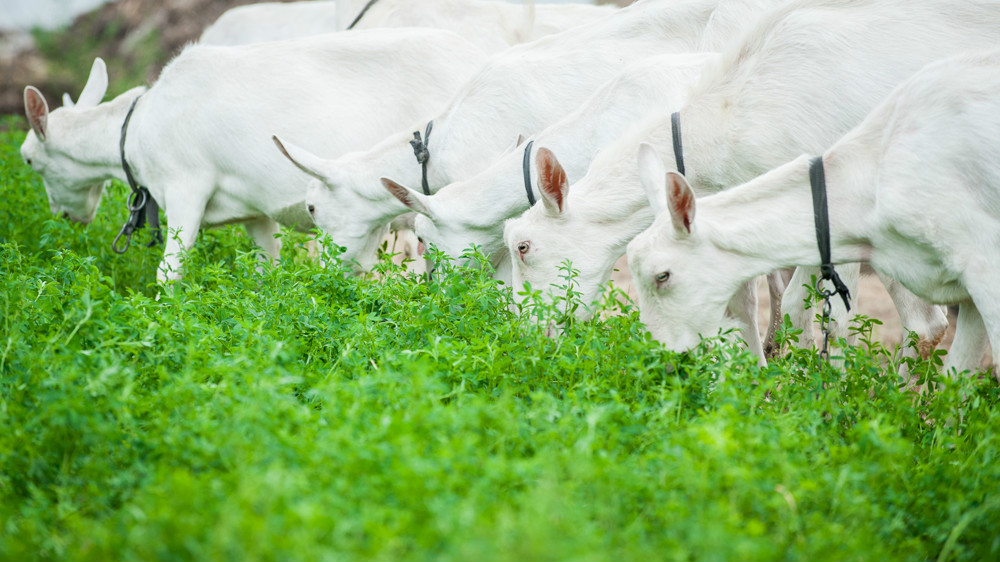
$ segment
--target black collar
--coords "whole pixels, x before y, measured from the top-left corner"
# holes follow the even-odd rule
[[[836,294],[840,295],[848,312],[850,311],[850,294],[848,289],[834,269],[831,259],[831,245],[825,173],[822,156],[817,156],[811,160],[809,172],[813,203],[816,237],[819,248],[821,260],[821,280],[830,281],[833,285],[833,289],[821,289],[817,280],[817,289],[826,299]]]
[[[685,175],[685,167],[684,163],[682,141],[680,123],[680,117],[679,112],[674,112],[671,116],[671,122],[673,146],[677,170],[681,175]]]
[[[136,106],[143,94],[139,94],[133,101],[122,125],[119,144],[121,164],[128,183],[132,191],[127,201],[127,206],[130,212],[129,218],[113,241],[112,248],[116,253],[123,254],[128,250],[134,231],[145,227],[148,221],[154,238],[146,247],[150,247],[163,242],[159,219],[159,207],[156,201],[151,197],[147,188],[139,185],[135,178],[134,173],[125,156],[125,146],[128,126]],[[124,246],[119,248],[119,241],[124,235],[126,240]]]
[[[352,22],[346,29],[351,30],[359,23],[366,13],[378,0],[369,0]]]
[[[415,157],[422,168],[422,188],[425,195],[430,195],[430,190],[427,178],[427,164],[430,155],[428,147],[429,139],[433,126],[433,120],[428,122],[424,135],[422,140],[419,130],[413,133],[414,139],[409,142],[413,148]]]
[[[534,141],[532,140],[527,143],[524,153],[522,169],[523,169],[523,175],[524,185],[529,203],[529,206],[534,206],[536,201],[532,190],[530,171],[530,158],[532,146]]]
[[[131,104],[121,128],[119,148],[120,154],[121,164],[129,185],[133,192],[138,192],[138,185],[132,169],[127,160],[125,154],[125,146],[128,126],[138,102],[142,95],[141,94],[135,98]]]

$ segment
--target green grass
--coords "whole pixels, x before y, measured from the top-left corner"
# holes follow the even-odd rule
[[[644,332],[633,309],[605,320],[573,323],[555,340],[530,315],[559,319],[557,312],[539,305],[521,316],[509,311],[510,297],[481,271],[451,266],[431,283],[408,279],[384,261],[382,281],[353,278],[336,261],[325,268],[305,258],[300,236],[287,234],[282,262],[259,269],[249,239],[236,227],[204,232],[190,255],[184,281],[166,293],[152,285],[161,250],[135,247],[122,257],[110,252],[110,243],[125,218],[123,186],[111,188],[94,223],[86,228],[50,217],[41,179],[23,164],[17,151],[23,136],[21,119],[0,125],[0,508],[0,560],[994,560],[1000,558],[1000,393],[991,378],[940,379],[936,394],[921,399],[899,391],[895,358],[870,339],[871,321],[860,321],[861,347],[845,349],[843,374],[798,350],[760,370],[750,355],[719,339],[685,355],[662,351]],[[931,363],[910,366],[933,378]]]

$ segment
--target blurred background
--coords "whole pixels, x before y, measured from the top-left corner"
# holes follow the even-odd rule
[[[34,85],[44,93],[53,107],[61,105],[59,98],[65,91],[76,97],[85,82],[94,57],[100,56],[107,61],[111,82],[108,94],[115,95],[133,86],[154,81],[162,68],[184,45],[197,39],[204,28],[213,22],[225,11],[235,6],[256,3],[249,0],[0,0],[0,114],[23,114],[22,92],[26,84]],[[596,0],[600,3],[628,4],[633,0]],[[587,1],[583,0],[536,0],[540,3]]]

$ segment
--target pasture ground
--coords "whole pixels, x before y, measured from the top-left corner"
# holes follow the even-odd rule
[[[0,560],[612,560],[988,560],[1000,558],[1000,412],[1000,391],[992,377],[940,377],[929,360],[907,366],[937,384],[937,392],[921,397],[899,391],[898,356],[871,337],[872,322],[858,322],[859,346],[840,349],[842,370],[820,364],[812,353],[793,351],[762,369],[741,349],[717,337],[691,353],[670,354],[648,339],[633,310],[608,299],[606,319],[570,323],[558,339],[545,338],[544,325],[575,305],[570,284],[558,307],[531,303],[519,315],[509,310],[510,296],[482,271],[450,265],[430,283],[405,277],[386,259],[379,280],[353,278],[334,260],[325,269],[305,256],[304,237],[287,233],[281,263],[259,267],[247,237],[233,227],[203,233],[188,260],[185,280],[166,290],[152,284],[161,250],[135,247],[122,257],[111,253],[110,243],[124,219],[124,186],[112,186],[94,223],[86,228],[50,217],[41,180],[19,158],[24,121],[7,118],[0,130]]]

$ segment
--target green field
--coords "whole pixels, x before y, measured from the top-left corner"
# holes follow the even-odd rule
[[[856,323],[862,346],[843,349],[843,371],[824,366],[812,354],[795,351],[759,370],[751,356],[719,338],[680,356],[661,350],[645,333],[634,310],[568,326],[560,338],[545,338],[544,324],[561,318],[556,308],[532,305],[520,314],[509,311],[510,295],[479,271],[452,266],[430,283],[402,276],[386,259],[382,280],[353,278],[336,262],[324,267],[306,258],[302,236],[287,234],[282,262],[260,268],[248,238],[235,227],[204,232],[188,260],[185,280],[165,292],[153,284],[161,250],[136,247],[120,257],[109,246],[125,218],[125,186],[111,188],[94,223],[86,227],[51,218],[41,179],[20,161],[23,119],[6,119],[0,127],[0,560],[1000,560],[1000,392],[992,377],[937,378],[938,392],[923,398],[899,390],[898,357],[870,340],[871,320]],[[931,377],[931,361],[909,366]]]

